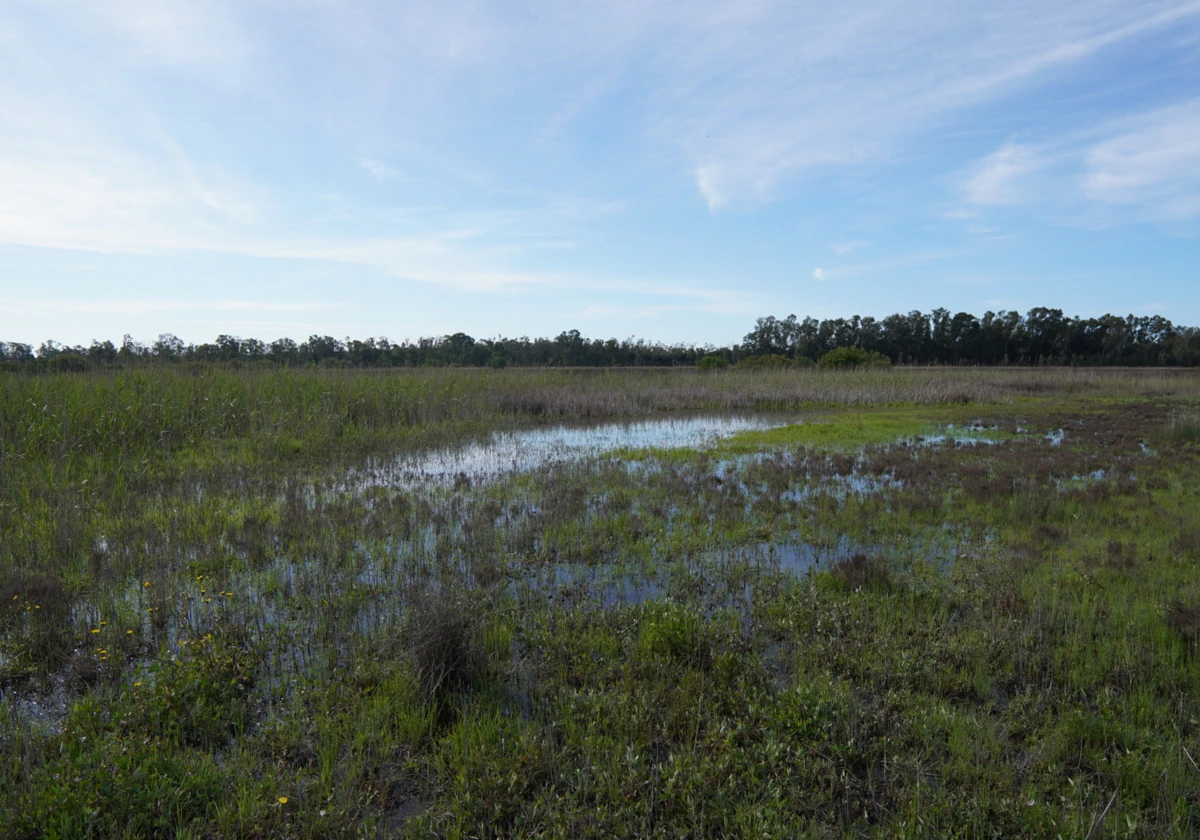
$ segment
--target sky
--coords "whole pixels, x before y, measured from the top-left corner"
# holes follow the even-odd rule
[[[172,333],[197,344],[225,334],[261,338],[324,336],[402,340],[464,331],[478,338],[556,335],[572,328],[590,336],[720,345],[741,340],[759,316],[880,317],[899,311],[1061,308],[1069,315],[1159,314],[1181,324],[1200,325],[1200,0],[1017,0],[996,4],[943,0],[560,2],[549,0],[0,0],[0,341],[80,343]]]

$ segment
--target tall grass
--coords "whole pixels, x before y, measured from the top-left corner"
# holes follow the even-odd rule
[[[598,371],[479,370],[365,371],[188,369],[184,372],[165,367],[148,370],[35,376],[0,374],[0,458],[70,459],[118,454],[125,458],[142,458],[216,440],[250,440],[262,445],[322,442],[329,444],[431,427],[468,428],[524,419],[578,420],[689,410],[730,411],[796,407],[806,405],[861,406],[999,401],[1019,397],[1105,393],[1114,396],[1200,395],[1200,378],[1187,371],[1162,370],[1144,371],[1077,369],[921,369],[838,371],[815,370],[699,372],[691,369]]]
[[[1169,430],[1172,436],[1179,440],[1195,442],[1200,440],[1200,405],[1193,405],[1185,407],[1180,407],[1172,413],[1169,422]]]

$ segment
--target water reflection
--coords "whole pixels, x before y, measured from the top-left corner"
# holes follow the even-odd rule
[[[774,428],[795,420],[761,415],[735,416],[708,415],[586,426],[557,426],[506,432],[493,432],[488,439],[403,456],[389,463],[376,466],[370,470],[373,483],[404,486],[434,483],[463,485],[479,481],[492,481],[503,476],[537,470],[554,463],[593,457],[618,449],[645,449],[702,448],[737,432]]]

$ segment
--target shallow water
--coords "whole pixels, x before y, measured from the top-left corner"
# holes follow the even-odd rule
[[[617,449],[646,449],[702,448],[738,432],[773,428],[795,422],[794,418],[748,415],[729,416],[706,415],[656,420],[583,426],[562,425],[524,430],[492,433],[488,439],[404,456],[389,463],[379,465],[369,470],[373,483],[403,486],[427,484],[462,484],[496,480],[504,476],[534,471],[555,463],[595,457]]]

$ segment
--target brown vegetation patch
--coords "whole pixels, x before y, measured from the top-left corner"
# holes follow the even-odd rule
[[[835,577],[852,590],[867,588],[889,589],[891,585],[891,572],[887,563],[879,558],[870,556],[860,552],[835,563],[832,570]]]
[[[1180,601],[1175,601],[1166,609],[1165,622],[1170,629],[1185,640],[1193,643],[1200,639],[1200,606],[1190,605]]]

